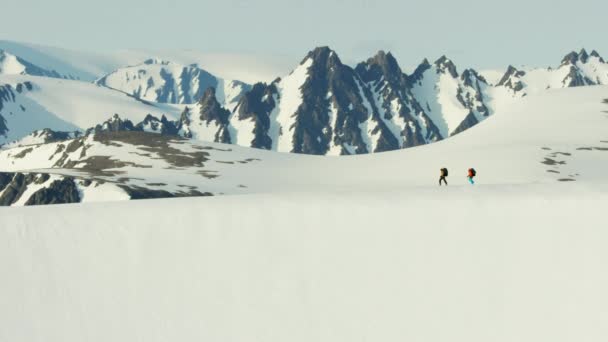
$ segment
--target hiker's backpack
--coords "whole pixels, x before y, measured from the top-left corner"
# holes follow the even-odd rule
[[[447,177],[448,175],[448,170],[447,168],[443,168],[442,170],[443,172],[443,176]]]
[[[476,175],[476,173],[475,169],[471,168],[468,170],[470,175],[473,177],[477,176]]]

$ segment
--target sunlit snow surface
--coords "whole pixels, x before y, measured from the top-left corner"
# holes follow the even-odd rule
[[[115,114],[119,114],[123,118],[129,119],[137,123],[150,114],[160,118],[163,114],[172,119],[177,119],[183,110],[183,106],[166,104],[146,103],[137,100],[122,93],[82,81],[32,76],[12,75],[0,75],[0,85],[9,85],[14,88],[19,84],[26,82],[32,83],[32,90],[24,90],[20,93],[15,92],[15,100],[3,101],[2,115],[7,122],[9,129],[6,136],[0,135],[0,144],[25,137],[34,130],[48,128],[59,131],[85,130],[109,119]]]
[[[66,157],[76,165],[69,168],[53,168],[59,157],[48,159],[59,143],[11,149],[0,151],[0,171],[27,171],[74,175],[87,172],[84,162],[91,156],[107,156],[136,164],[104,169],[100,176],[110,185],[125,177],[130,184],[166,184],[158,188],[189,186],[223,196],[0,209],[0,341],[360,341],[604,341],[608,336],[608,257],[605,206],[608,201],[608,124],[608,86],[549,90],[498,105],[493,115],[475,127],[444,141],[411,149],[368,155],[342,157],[321,157],[272,152],[193,141],[167,141],[173,157],[167,158],[167,147],[154,150],[135,141],[84,141],[89,146],[83,158],[81,146]],[[92,200],[122,200],[125,194],[108,187],[84,196]],[[448,187],[437,187],[440,167],[449,168]],[[179,157],[198,152],[208,153],[201,165]],[[477,185],[469,186],[465,178],[468,167],[478,170]]]

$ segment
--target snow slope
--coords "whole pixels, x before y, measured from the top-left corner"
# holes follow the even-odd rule
[[[70,80],[22,75],[1,75],[0,80],[0,85],[9,86],[16,90],[17,85],[29,82],[32,86],[31,90],[25,88],[21,93],[14,91],[15,96],[4,100],[0,113],[7,122],[8,132],[4,135],[0,134],[0,144],[22,138],[26,136],[35,130],[46,128],[63,131],[83,130],[105,121],[117,113],[122,117],[131,119],[135,121],[142,121],[148,113],[158,117],[164,114],[169,118],[177,119],[182,111],[182,107],[166,104],[150,104],[139,101],[122,93],[94,85],[90,83]]]
[[[602,341],[608,336],[607,293],[608,232],[604,225],[603,205],[608,199],[608,187],[551,184],[477,188],[417,189],[361,192],[355,191],[165,200],[28,208],[0,209],[0,271],[3,275],[0,340],[7,341],[174,341],[350,341],[362,339],[376,341],[484,342],[489,341]]]
[[[523,68],[519,70],[511,65],[505,74],[497,84],[499,87],[503,87],[511,90],[514,95],[521,96],[542,92],[548,89],[552,89],[592,85],[608,85],[608,64],[595,50],[588,54],[584,48],[579,52],[572,52],[564,57],[558,68]]]
[[[169,340],[238,341],[442,341],[469,342],[604,341],[608,335],[608,272],[604,271],[608,256],[604,209],[608,199],[608,104],[602,102],[608,95],[608,86],[551,90],[513,102],[470,130],[435,144],[385,153],[335,158],[281,153],[190,141],[178,147],[183,152],[216,147],[205,169],[226,166],[205,184],[225,187],[224,193],[246,193],[250,195],[20,208],[0,208],[0,272],[3,276],[0,297],[0,341],[165,341]],[[92,146],[91,154],[110,152],[113,157],[153,166],[118,168],[121,177],[178,183],[170,176],[180,177],[180,171],[168,169],[164,161],[137,154],[138,144]],[[44,152],[57,146],[47,143],[16,159],[23,148],[0,151],[0,172],[45,167]],[[440,167],[450,168],[449,187],[436,187]],[[477,186],[466,185],[465,172],[471,165],[478,170]],[[220,157],[260,159],[249,163],[220,164]],[[78,158],[81,151],[76,149],[69,158]],[[60,174],[77,170],[49,170]]]
[[[474,166],[478,172],[477,180],[483,184],[512,184],[553,183],[557,181],[598,182],[608,181],[605,171],[608,167],[608,136],[606,128],[608,124],[608,105],[602,102],[608,95],[608,86],[591,86],[547,91],[541,95],[525,97],[497,109],[495,114],[475,127],[447,140],[406,150],[341,158],[286,154],[197,141],[176,141],[169,144],[179,150],[175,154],[186,154],[197,151],[210,151],[209,161],[202,167],[192,162],[186,169],[172,168],[171,159],[161,158],[148,150],[156,144],[149,140],[150,146],[133,144],[132,138],[117,138],[114,144],[98,144],[93,141],[84,156],[78,148],[64,162],[76,162],[73,171],[58,169],[51,172],[73,174],[78,171],[78,161],[84,162],[91,156],[107,156],[126,163],[135,163],[143,167],[124,166],[115,170],[125,172],[105,181],[128,177],[141,186],[147,183],[165,183],[167,187],[176,188],[180,185],[194,186],[200,191],[218,194],[271,193],[277,192],[370,189],[391,191],[396,185],[409,187],[432,186],[436,184],[440,167],[447,167],[450,171],[449,183],[453,185],[466,184],[466,170]],[[11,149],[0,152],[0,171],[17,172],[51,169],[62,156],[55,154],[59,144],[70,144],[66,142],[36,146],[23,157],[17,158],[27,147]],[[212,178],[201,176],[197,171],[211,172]],[[65,164],[56,167],[66,168]]]
[[[79,51],[49,46],[4,40],[0,40],[0,48],[45,69],[55,71],[65,77],[91,82],[119,68],[130,65],[134,65],[149,58],[155,58],[169,60],[183,65],[198,64],[204,67],[204,69],[222,78],[231,79],[238,79],[248,83],[254,83],[260,81],[270,82],[279,75],[285,74],[289,69],[292,59],[285,56],[273,56],[254,54],[219,53],[191,50],[128,50],[97,52]]]
[[[240,96],[252,87],[240,81],[220,79],[195,65],[187,66],[168,61],[153,59],[148,59],[142,63],[132,66],[120,68],[94,82],[97,84],[121,91],[137,98],[153,102],[180,104],[193,104],[200,100],[207,88],[213,87],[220,91],[216,94],[221,105],[231,109],[237,104]]]
[[[26,66],[22,64],[16,56],[12,55],[0,50],[0,74],[21,74],[26,71]]]

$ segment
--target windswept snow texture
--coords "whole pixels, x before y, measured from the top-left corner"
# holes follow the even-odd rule
[[[350,342],[364,337],[372,341],[486,342],[491,341],[602,341],[608,334],[606,321],[608,242],[603,206],[608,200],[606,185],[590,187],[571,184],[558,187],[551,185],[435,189],[417,189],[382,191],[224,197],[208,199],[183,199],[29,208],[0,209],[0,271],[3,275],[0,312],[2,340],[11,341],[219,341],[291,341]]]

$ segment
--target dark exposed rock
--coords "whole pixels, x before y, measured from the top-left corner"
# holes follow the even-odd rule
[[[275,98],[277,91],[275,84],[268,85],[261,83],[256,83],[251,90],[243,95],[236,108],[237,120],[254,120],[254,130],[253,128],[254,137],[251,142],[237,142],[240,144],[245,144],[249,146],[268,150],[272,148],[272,140],[268,133],[270,126],[270,116],[271,112],[276,106]]]
[[[467,69],[462,73],[461,78],[465,86],[472,88],[473,92],[467,92],[463,97],[462,93],[463,93],[461,88],[457,95],[457,99],[468,109],[477,111],[477,112],[485,117],[488,117],[490,113],[485,103],[485,100],[483,96],[484,88],[488,86],[486,80],[473,69]],[[459,127],[463,129],[458,132],[473,126],[469,126],[473,121],[467,117]],[[479,122],[476,118],[475,121]]]
[[[77,131],[70,132],[60,131],[56,131],[46,128],[41,130],[37,130],[31,133],[28,137],[32,138],[37,142],[34,144],[44,144],[48,143],[64,141],[75,138],[80,137],[81,133]],[[25,144],[21,144],[20,141],[17,141],[11,144],[14,146],[22,146]]]
[[[346,74],[342,63],[335,53],[327,47],[320,47],[310,52],[301,63],[302,66],[308,59],[313,59],[308,71],[308,78],[301,87],[302,97],[302,103],[295,113],[296,120],[293,127],[283,127],[285,131],[293,130],[291,152],[322,155],[327,153],[332,137],[329,112],[330,101],[327,97],[330,90],[330,82],[345,82]]]
[[[91,128],[86,131],[86,135],[93,133],[108,132],[130,131],[141,130],[135,126],[129,119],[122,120],[118,114],[114,114],[112,118],[108,120],[101,124],[96,125],[95,127]]]
[[[175,121],[171,121],[167,119],[165,115],[162,115],[160,120],[156,117],[150,114],[148,114],[141,122],[136,125],[134,130],[139,131],[151,131],[156,132],[160,134],[167,135],[177,135],[179,130]]]
[[[30,91],[33,89],[33,86],[31,82],[27,81],[26,82],[20,83],[18,83],[15,87],[15,91],[16,89],[17,93],[21,93],[25,91],[25,90]]]
[[[459,76],[456,67],[453,62],[444,55],[444,56],[440,57],[435,63],[438,72],[448,72],[453,78],[457,78]]]
[[[151,189],[135,186],[118,185],[130,196],[131,200],[151,199],[164,198],[187,197],[214,196],[213,194],[208,192],[201,192],[197,190],[181,191],[176,193],[172,193],[164,190]]]
[[[373,92],[381,94],[381,108],[377,108],[371,92],[365,92],[373,109],[372,120],[378,123],[375,134],[379,135],[378,143],[374,152],[379,152],[420,145],[426,143],[427,139],[436,139],[441,135],[434,125],[429,125],[426,138],[421,135],[422,130],[414,115],[422,115],[427,122],[432,122],[428,118],[419,104],[410,91],[410,82],[415,81],[409,78],[404,74],[393,56],[380,51],[375,57],[357,66],[356,70],[363,81],[371,86]],[[400,135],[396,137],[387,125],[385,120],[391,120],[393,114],[402,118],[405,123],[405,127],[400,128]],[[392,113],[394,103],[398,103],[399,113]]]
[[[410,84],[417,83],[423,78],[423,74],[432,67],[428,60],[424,59],[421,63],[408,78]]]
[[[461,78],[466,86],[472,87],[475,88],[479,88],[479,83],[481,82],[487,85],[487,82],[485,78],[476,71],[472,69],[467,69],[462,73]]]
[[[55,204],[76,203],[80,202],[80,195],[74,180],[72,177],[66,177],[59,180],[55,180],[48,186],[35,192],[25,203],[26,206],[32,205]]]
[[[94,140],[105,144],[109,144],[119,142],[135,145],[140,145],[139,149],[143,151],[155,153],[174,167],[203,167],[205,162],[208,160],[209,153],[205,151],[188,152],[184,152],[172,146],[171,143],[178,143],[183,141],[183,138],[176,136],[167,136],[153,133],[133,131],[134,132],[125,131],[121,132],[103,132],[94,136]],[[93,159],[93,163],[88,169],[100,170],[108,168],[114,168],[117,166],[113,164],[105,165],[101,159]],[[92,160],[90,158],[86,160],[81,160],[81,162],[86,162]],[[138,166],[142,168],[147,166]],[[116,164],[116,161],[111,162]]]
[[[596,84],[592,80],[581,74],[579,70],[575,65],[571,65],[569,71],[567,75],[562,82],[565,87],[575,87]]]
[[[133,86],[134,90],[128,94],[138,99],[142,99],[146,95],[149,99],[152,92],[154,93],[153,100],[160,103],[185,104],[192,104],[198,101],[209,87],[217,87],[219,83],[217,78],[196,65],[184,66],[179,66],[168,61],[153,59],[148,59],[141,65],[137,66],[139,70],[129,72],[137,73],[137,77],[128,81],[139,83],[139,86]],[[120,69],[110,74],[105,76],[94,82],[99,85],[112,88],[112,83],[110,80],[113,75],[122,78],[127,76],[129,71]],[[170,68],[161,68],[155,76],[148,73],[149,70],[159,70],[146,68],[148,65],[173,66]],[[162,78],[162,84],[154,84],[154,76]]]
[[[10,101],[14,101],[15,97],[13,90],[11,85],[2,85],[0,88],[0,136],[6,135],[9,130],[6,120],[2,115],[1,112],[4,107],[4,103]]]
[[[8,131],[8,127],[7,127],[5,118],[0,114],[0,136],[5,135]]]
[[[605,63],[605,61],[596,50],[593,50],[590,55],[591,57],[595,57],[598,58],[601,63]]]
[[[570,64],[574,64],[579,61],[579,54],[574,51],[572,51],[563,58],[561,64],[563,65]]]
[[[207,124],[213,121],[220,127],[213,141],[223,143],[231,143],[231,137],[228,129],[230,114],[231,114],[228,110],[224,109],[216,99],[215,88],[211,87],[204,92],[203,97],[199,100],[200,110],[199,114],[201,121]]]
[[[472,127],[478,123],[479,123],[478,119],[475,116],[471,111],[462,122],[454,131],[452,134],[452,136],[462,132]]]
[[[524,87],[522,82],[518,79],[525,75],[525,72],[518,70],[514,67],[510,65],[507,70],[505,74],[498,83],[497,86],[504,86],[511,89],[516,92],[522,91]]]
[[[595,49],[589,55],[583,47],[579,53],[573,51],[566,55],[562,60],[562,65],[574,65],[578,62],[584,64],[589,62],[590,57],[598,58],[600,62],[605,63],[603,59]]]
[[[297,119],[294,126],[293,145],[293,153],[326,154],[331,145],[341,146],[341,154],[367,153],[367,146],[362,137],[362,133],[359,124],[368,119],[368,114],[363,102],[359,77],[353,69],[343,64],[336,53],[327,47],[323,47],[311,51],[307,57],[313,60],[308,72],[308,78],[302,87],[303,102],[296,114]]]
[[[33,184],[41,184],[47,181],[49,178],[49,174],[21,173],[12,173],[0,172],[0,206],[9,206],[17,202],[28,187]]]

